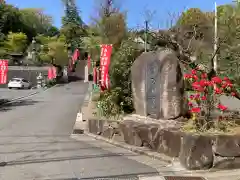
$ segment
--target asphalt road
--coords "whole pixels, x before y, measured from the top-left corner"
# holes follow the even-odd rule
[[[20,90],[16,89],[10,89],[12,90],[5,88],[0,88],[0,99],[12,100],[13,99],[20,97],[26,96],[33,93],[38,92],[44,91],[40,89],[29,89],[31,90],[25,89]]]
[[[127,176],[122,179],[135,179],[139,175],[147,176],[155,174],[159,171],[153,167],[161,168],[165,167],[166,163],[141,155],[136,154],[126,150],[112,146],[85,136],[79,136],[78,142],[70,137],[75,121],[77,113],[84,99],[87,88],[87,84],[80,82],[76,82],[67,85],[53,88],[7,107],[0,109],[0,162],[6,162],[5,166],[0,168],[0,180],[18,180],[49,179],[54,180],[59,179],[70,180],[86,178],[93,179],[93,177]]]

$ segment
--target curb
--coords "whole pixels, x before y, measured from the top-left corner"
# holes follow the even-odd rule
[[[82,133],[93,138],[97,140],[101,140],[113,145],[126,149],[131,151],[142,155],[146,155],[152,158],[157,159],[163,161],[167,163],[172,163],[174,159],[159,153],[155,152],[152,151],[147,148],[141,147],[132,146],[125,143],[115,141],[105,138],[101,136],[86,132],[84,132]],[[72,134],[71,136],[78,135],[76,134]]]
[[[79,124],[85,123],[84,119],[83,121],[83,116],[82,109],[85,105],[89,103],[89,99],[91,99],[92,93],[92,82],[86,82],[84,83],[88,83],[88,88],[86,94],[84,98],[83,103],[78,113],[77,114],[76,120],[74,124],[73,129],[71,134],[83,134],[84,132],[84,130],[77,127],[79,127]]]

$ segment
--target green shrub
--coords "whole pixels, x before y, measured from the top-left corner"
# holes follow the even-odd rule
[[[134,110],[132,97],[131,80],[131,67],[135,59],[139,56],[141,52],[135,48],[136,46],[132,38],[122,41],[120,48],[116,50],[112,57],[111,61],[110,72],[111,86],[111,90],[102,92],[98,101],[98,105],[99,115],[109,118],[110,117],[118,117],[119,115],[132,113]]]
[[[55,85],[56,85],[56,79],[51,79],[53,80],[48,80],[46,83],[46,87],[49,88]]]

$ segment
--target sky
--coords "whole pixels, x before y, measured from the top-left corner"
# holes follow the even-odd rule
[[[127,22],[129,28],[142,28],[146,17],[150,20],[150,28],[154,29],[170,27],[171,20],[175,20],[179,15],[183,11],[189,8],[194,7],[199,8],[204,11],[214,11],[214,2],[216,1],[218,5],[220,5],[233,2],[230,0],[119,0],[121,9],[127,12]],[[6,0],[7,3],[12,4],[20,8],[43,8],[45,13],[52,16],[54,21],[54,25],[61,28],[61,18],[64,14],[64,8],[61,0]],[[96,5],[93,3],[99,0],[76,0],[77,6],[80,12],[80,14],[84,22],[88,24],[91,23],[91,19],[96,15]],[[149,11],[150,13],[145,13]],[[147,15],[146,14],[151,14]]]

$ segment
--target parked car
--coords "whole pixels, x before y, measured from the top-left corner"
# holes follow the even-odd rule
[[[9,89],[15,88],[20,89],[26,89],[24,88],[30,89],[31,87],[31,83],[23,78],[13,78],[9,81],[8,86]]]

